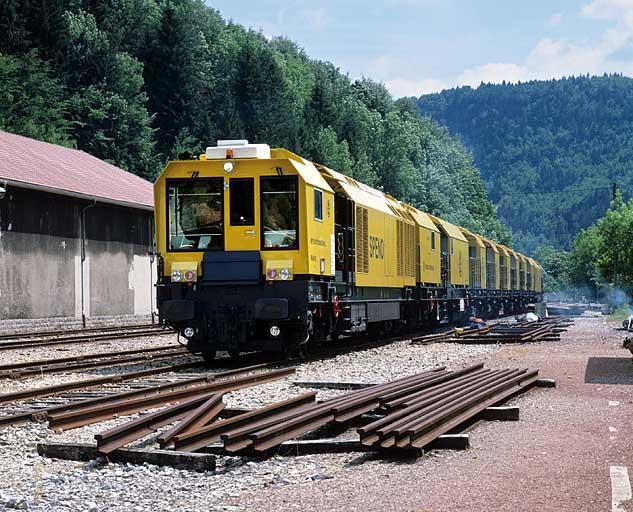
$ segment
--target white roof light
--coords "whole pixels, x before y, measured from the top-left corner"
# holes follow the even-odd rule
[[[243,146],[248,145],[248,140],[242,139],[238,140],[218,140],[217,142],[217,146],[219,147],[234,146]]]
[[[270,146],[266,144],[249,144],[247,140],[219,140],[217,147],[206,147],[206,160],[253,158],[262,159],[271,159]]]

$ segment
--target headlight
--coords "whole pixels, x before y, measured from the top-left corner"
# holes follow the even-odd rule
[[[195,275],[193,271],[189,270],[185,272],[184,276],[185,280],[190,282],[194,280]]]
[[[183,277],[182,272],[178,270],[173,270],[171,276],[172,281],[177,282],[181,281]]]
[[[183,334],[185,338],[189,339],[193,338],[195,334],[195,330],[193,327],[189,326],[183,330]]]
[[[282,280],[288,280],[290,276],[290,271],[286,268],[284,268],[280,270],[280,276]]]
[[[281,329],[276,325],[272,325],[269,329],[269,334],[272,335],[270,336],[275,338],[278,337],[281,333]]]

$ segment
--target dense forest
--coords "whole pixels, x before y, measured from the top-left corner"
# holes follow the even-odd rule
[[[476,89],[462,87],[420,97],[416,103],[419,113],[447,126],[473,154],[492,201],[498,205],[499,216],[513,231],[517,249],[532,253],[542,245],[569,251],[577,233],[591,225],[607,211],[612,197],[612,182],[628,197],[633,183],[633,80],[619,75],[581,77],[513,84],[483,84]]]
[[[0,128],[47,141],[74,146],[152,180],[167,160],[188,153],[196,156],[217,139],[242,138],[286,148],[380,188],[405,201],[505,243],[512,241],[487,197],[479,174],[467,150],[434,121],[419,118],[412,101],[394,101],[384,86],[365,79],[352,81],[331,63],[310,59],[295,43],[282,38],[267,40],[263,35],[224,20],[217,11],[196,0],[55,0],[34,3],[6,0],[0,7]]]
[[[548,291],[560,292],[566,298],[598,299],[616,303],[625,302],[633,293],[633,199],[624,202],[621,194],[617,193],[606,214],[586,229],[580,231],[574,240],[569,251],[561,251],[545,246],[538,249],[536,256],[546,270],[546,287]]]

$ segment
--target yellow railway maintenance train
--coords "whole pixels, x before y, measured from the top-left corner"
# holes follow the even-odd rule
[[[448,321],[455,324],[474,314],[485,318],[522,312],[542,295],[542,269],[537,262],[510,249],[401,202],[395,198],[326,167],[304,159],[288,151],[245,141],[220,141],[197,160],[170,162],[155,183],[155,220],[159,267],[158,304],[161,323],[171,326],[185,337],[190,351],[211,360],[219,349],[234,355],[253,350],[294,350],[359,332],[390,332]]]

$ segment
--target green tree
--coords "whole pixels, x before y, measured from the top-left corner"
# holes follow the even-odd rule
[[[331,63],[311,59],[297,44],[283,37],[269,40],[259,33],[227,21],[201,0],[54,0],[36,3],[8,1],[0,5],[0,32],[11,36],[0,39],[4,60],[0,61],[0,92],[6,100],[0,107],[4,127],[40,138],[68,143],[151,180],[166,160],[185,154],[196,155],[217,139],[241,138],[287,148],[304,157],[322,163],[414,205],[509,245],[511,236],[498,219],[496,208],[489,203],[479,172],[465,147],[435,122],[417,117],[410,100],[394,101],[384,85],[365,78],[353,82]],[[29,48],[37,48],[37,54],[29,54]]]
[[[570,288],[570,253],[558,250],[550,246],[541,246],[535,251],[533,256],[541,265],[545,271],[544,278],[545,292],[551,292],[564,291]]]
[[[32,50],[22,57],[14,57],[0,53],[0,128],[18,134],[62,145],[72,145],[73,141],[69,134],[69,125],[64,116],[68,107],[60,81],[54,77],[48,64],[40,59],[36,50]]]
[[[499,216],[514,232],[519,249],[529,252],[542,245],[568,250],[577,233],[589,226],[606,213],[611,197],[611,185],[615,181],[621,190],[630,191],[633,187],[633,174],[630,169],[633,155],[633,79],[619,75],[586,76],[511,84],[481,84],[478,88],[462,87],[420,97],[415,100],[419,113],[447,126],[472,153],[492,200],[498,207]]]
[[[600,241],[600,250],[597,260],[597,264],[604,278],[615,285],[616,287],[630,289],[633,285],[633,200],[625,204],[621,199],[616,198],[607,214],[597,224]]]

